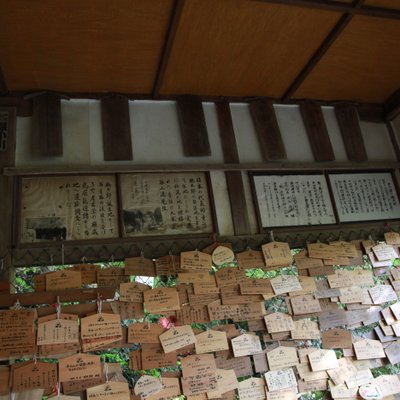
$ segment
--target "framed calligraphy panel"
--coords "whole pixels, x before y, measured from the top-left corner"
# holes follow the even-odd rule
[[[334,173],[328,174],[340,222],[347,222],[394,219],[400,218],[400,205],[398,195],[391,172],[379,172],[361,173],[355,172],[353,173]]]
[[[316,174],[312,175],[271,175],[260,173],[254,173],[252,177],[253,192],[255,197],[260,226],[263,228],[275,227],[298,226],[329,224],[335,224],[336,222],[334,213],[325,176]]]
[[[21,183],[21,192],[20,227],[21,231],[20,240],[23,243],[69,240],[102,239],[119,237],[118,214],[116,179],[114,175],[82,175],[78,176],[23,177]]]
[[[188,173],[152,173],[120,174],[120,184],[122,208],[122,216],[124,235],[129,237],[153,235],[164,235],[210,233],[214,231],[211,203],[208,186],[207,175],[202,172]]]

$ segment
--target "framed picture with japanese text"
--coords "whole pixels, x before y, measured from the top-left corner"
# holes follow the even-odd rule
[[[394,181],[391,172],[375,172],[361,173],[355,172],[353,173],[329,173],[328,175],[338,216],[340,222],[349,222],[379,220],[396,219],[400,218],[400,204],[398,195]]]
[[[20,189],[20,243],[28,243],[71,240],[106,239],[119,237],[118,210],[116,179],[115,175],[111,175],[48,176],[22,177]]]
[[[252,185],[259,221],[260,228],[316,225],[327,224],[335,224],[336,220],[325,176],[321,174],[304,174],[300,175],[290,174],[275,175],[264,173],[251,173],[252,181]]]
[[[184,172],[180,173],[133,173],[120,175],[120,186],[122,221],[124,236],[129,237],[153,235],[171,235],[209,233],[214,232],[213,214],[207,174],[203,172]]]

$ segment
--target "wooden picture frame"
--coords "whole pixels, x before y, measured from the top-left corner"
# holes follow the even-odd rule
[[[395,220],[400,218],[400,204],[398,188],[393,175],[393,171],[387,170],[379,171],[362,171],[328,172],[327,175],[329,182],[338,217],[340,223],[364,222],[382,220]]]
[[[192,172],[144,172],[119,174],[120,220],[123,237],[141,237],[145,236],[162,237],[185,235],[189,237],[205,233],[210,234],[216,231],[216,216],[209,175],[205,172],[190,171]]]
[[[21,176],[19,180],[19,192],[17,206],[18,217],[17,226],[18,231],[17,240],[20,244],[52,242],[98,240],[105,240],[116,239],[120,237],[120,231],[118,215],[118,200],[117,179],[115,174],[95,174],[69,175],[60,175]]]

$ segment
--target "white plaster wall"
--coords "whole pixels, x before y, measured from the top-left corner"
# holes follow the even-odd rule
[[[396,156],[385,124],[361,121],[360,124],[363,137],[369,161],[396,161]]]
[[[234,131],[238,150],[240,163],[261,163],[263,161],[257,137],[255,133],[253,121],[252,121],[248,104],[231,103],[230,106]]]
[[[64,153],[63,157],[41,158],[32,156],[30,151],[31,137],[31,118],[17,118],[17,136],[16,165],[20,168],[62,166],[99,166],[125,164],[139,165],[148,164],[154,165],[177,164],[224,164],[215,104],[204,102],[203,106],[212,154],[206,157],[184,157],[175,102],[169,101],[156,102],[148,101],[134,101],[129,103],[130,111],[133,153],[133,161],[107,162],[103,161],[103,149],[100,102],[96,100],[62,100],[63,141]],[[289,162],[313,162],[313,156],[298,105],[276,105],[275,110],[286,149]],[[230,104],[240,163],[263,163],[248,104]],[[385,124],[361,122],[361,128],[369,159],[373,161],[395,161],[395,156]],[[220,235],[230,235],[234,233],[225,175],[223,171],[212,170],[210,174],[213,193],[217,214],[217,219]],[[323,107],[323,113],[337,162],[347,161],[344,145],[334,112],[333,107]],[[256,233],[258,229],[248,173],[242,172],[249,215],[251,232]],[[400,117],[393,123],[400,138]]]
[[[343,140],[338,123],[336,118],[335,113],[334,107],[321,107],[328,132],[334,153],[336,161],[341,162],[347,162],[348,160]]]
[[[89,122],[89,100],[75,100],[73,101],[62,101],[61,105],[63,132],[63,157],[51,157],[45,158],[32,155],[31,148],[31,130],[32,118],[17,118],[17,125],[16,167],[43,167],[48,165],[67,166],[88,165],[90,162]]]
[[[311,162],[314,160],[311,148],[299,108],[297,105],[274,105],[275,110],[282,137],[286,150],[288,161],[295,162]]]

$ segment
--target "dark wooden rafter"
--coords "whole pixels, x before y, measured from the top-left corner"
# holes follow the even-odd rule
[[[168,29],[158,68],[155,81],[152,92],[152,97],[157,99],[161,87],[170,56],[175,37],[184,5],[184,0],[175,0],[172,8],[169,26]]]
[[[265,100],[258,100],[250,103],[250,111],[263,158],[266,161],[283,160],[287,159],[286,151],[277,120],[273,104],[271,101]]]
[[[5,79],[1,66],[0,67],[0,94],[4,94],[8,93],[8,90]]]
[[[177,99],[177,109],[180,126],[184,155],[187,157],[192,157],[207,156],[211,155],[211,149],[209,141],[206,123],[201,99],[195,96],[182,96]]]
[[[325,10],[329,11],[338,12],[354,15],[363,15],[382,18],[395,19],[400,19],[400,10],[396,9],[385,8],[372,6],[362,5],[358,7],[354,7],[354,5],[334,0],[323,0],[325,1],[317,0],[251,0],[253,1],[286,5],[308,8]]]
[[[341,133],[345,147],[347,156],[350,161],[359,162],[366,162],[368,159],[359,121],[357,109],[354,105],[345,103],[339,104],[335,107],[335,114]]]
[[[354,14],[347,12],[341,16],[339,20],[319,47],[316,51],[311,57],[307,63],[294,80],[282,97],[282,101],[286,102],[289,100],[313,70],[321,59],[340,35],[347,26],[353,17]],[[355,0],[353,4],[351,9],[355,10],[360,8],[362,4],[365,0]]]
[[[126,96],[116,95],[102,97],[101,104],[102,125],[103,139],[103,143],[104,161],[115,161],[132,160],[133,158],[129,106],[128,98]]]
[[[399,115],[400,115],[400,88],[399,88],[388,98],[384,104],[384,117],[386,121],[391,121]]]
[[[61,98],[59,95],[51,93],[44,93],[33,98],[32,140],[31,144],[33,154],[45,157],[58,157],[63,155],[63,141],[62,130],[61,107]]]
[[[224,160],[225,163],[240,163],[239,158],[236,140],[234,131],[232,118],[230,108],[229,102],[217,102],[216,107],[218,119],[219,130]]]
[[[335,157],[325,122],[320,105],[312,102],[305,102],[300,105],[301,113],[315,161],[320,162],[334,161]]]

